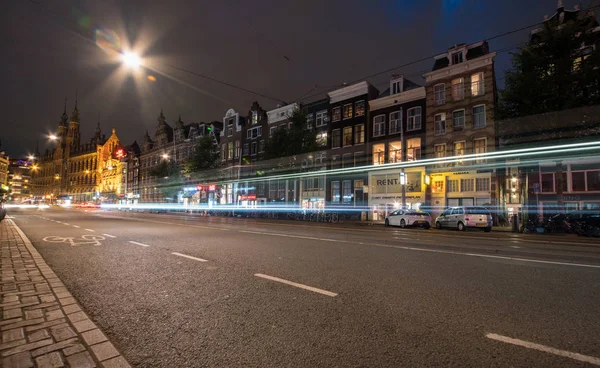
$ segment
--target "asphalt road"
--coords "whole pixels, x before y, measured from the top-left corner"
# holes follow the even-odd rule
[[[257,221],[225,218],[206,218],[59,209],[13,211],[9,213],[63,282],[131,364],[140,367],[576,367],[600,365],[600,287],[600,244],[572,238],[550,238],[561,243],[547,243],[549,238],[513,234],[446,231],[359,226]]]

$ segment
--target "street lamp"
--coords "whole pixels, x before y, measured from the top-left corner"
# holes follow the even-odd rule
[[[121,54],[121,57],[124,64],[129,67],[134,69],[139,67],[141,65],[141,61],[138,55],[135,54],[131,52],[126,51]]]
[[[49,139],[53,141],[56,141],[58,138],[56,135],[52,134],[48,136]]]
[[[35,160],[35,156],[33,155],[29,155],[28,158],[30,161],[34,161]]]
[[[162,156],[163,159],[168,160],[169,159],[169,155],[166,153],[165,152]]]

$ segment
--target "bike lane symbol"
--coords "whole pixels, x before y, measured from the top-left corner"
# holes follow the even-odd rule
[[[101,240],[105,240],[105,237],[97,235],[84,235],[80,238],[72,237],[48,236],[43,239],[44,241],[54,243],[66,243],[70,244],[70,246],[91,245],[97,246],[101,245]]]

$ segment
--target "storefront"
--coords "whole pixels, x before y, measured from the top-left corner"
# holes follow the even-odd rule
[[[405,190],[404,200],[406,204],[406,208],[417,210],[424,204],[425,198],[425,185],[423,172],[423,168],[412,168],[405,171],[405,180],[401,180],[401,173],[398,169],[387,171],[382,171],[369,174],[369,203],[370,213],[369,218],[374,221],[383,221],[388,214],[394,210],[402,207],[402,187],[404,184]]]
[[[438,216],[446,207],[463,206],[481,206],[488,207],[493,205],[495,200],[492,189],[492,176],[493,174],[491,170],[466,170],[453,172],[435,173],[430,174],[431,180],[431,212],[432,216]]]

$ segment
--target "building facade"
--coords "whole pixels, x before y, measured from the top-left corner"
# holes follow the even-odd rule
[[[8,177],[9,157],[4,153],[6,152],[0,152],[0,185],[6,185],[8,181]]]
[[[431,179],[431,192],[429,201],[434,215],[441,213],[446,206],[496,205],[495,170],[489,161],[477,158],[478,155],[494,151],[497,144],[494,114],[496,102],[496,88],[494,70],[495,53],[489,51],[487,42],[482,41],[470,45],[462,44],[450,48],[445,52],[436,56],[433,70],[424,75],[426,86],[426,152],[428,157],[440,160],[435,166],[428,166],[428,173]]]
[[[32,162],[22,159],[11,159],[9,165],[8,184],[10,191],[9,200],[15,202],[26,202],[32,200],[32,185],[31,180]]]

